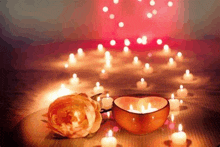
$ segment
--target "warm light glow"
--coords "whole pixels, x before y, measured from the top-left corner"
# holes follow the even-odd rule
[[[148,108],[150,111],[151,107],[151,103],[148,104]]]
[[[98,103],[100,100],[100,96],[98,96],[97,99]]]
[[[114,46],[116,43],[116,41],[115,40],[111,40],[110,43],[110,45]]]
[[[144,78],[141,78],[141,82],[144,82],[145,81]]]
[[[150,3],[151,6],[154,6],[155,5],[155,1],[153,0],[151,0]]]
[[[160,45],[162,44],[162,40],[161,39],[157,39],[157,44]]]
[[[69,61],[71,62],[75,62],[75,57],[73,53],[72,52],[69,56]]]
[[[67,68],[70,66],[67,64],[65,64],[64,67]]]
[[[138,0],[140,2],[143,0]]]
[[[115,18],[114,14],[111,14],[109,15],[110,19],[114,19]]]
[[[173,57],[172,59],[171,57],[169,60],[169,63],[173,63],[174,61]]]
[[[138,57],[136,55],[134,58],[134,62],[138,62]]]
[[[77,74],[74,73],[73,76],[74,80],[75,79],[77,78]]]
[[[126,46],[125,48],[124,46],[124,52],[128,52],[129,50],[130,49]]]
[[[149,63],[146,63],[145,66],[145,68],[149,69],[150,66]]]
[[[171,114],[171,120],[173,123],[174,119],[174,114]]]
[[[118,4],[119,2],[119,0],[113,0],[114,5],[115,4]]]
[[[130,110],[133,110],[133,105],[130,104]]]
[[[171,99],[174,99],[175,97],[173,92],[171,95]]]
[[[130,43],[129,39],[125,39],[124,42],[125,45],[128,46],[130,45]]]
[[[183,85],[180,85],[180,89],[183,89]]]
[[[106,66],[109,67],[111,66],[111,62],[108,58],[108,60],[106,60]]]
[[[103,7],[103,11],[106,12],[108,11],[108,7],[104,6],[106,7]]]
[[[110,52],[108,51],[105,52],[105,57],[110,57]]]
[[[61,84],[61,88],[65,88],[65,85],[63,84]]]
[[[143,104],[141,107],[141,112],[143,113],[145,110],[145,108]]]
[[[108,94],[107,92],[106,97],[109,98],[109,93]]]
[[[164,45],[164,50],[167,51],[169,50],[169,46],[168,45]]]
[[[187,68],[186,73],[188,76],[190,72]]]
[[[108,135],[108,137],[112,137],[113,135],[113,131],[111,130],[109,130]]]
[[[180,100],[181,105],[183,102],[183,100]]]
[[[124,23],[123,22],[119,22],[119,27],[124,27]]]
[[[155,9],[151,12],[155,15],[157,14],[157,10]]]
[[[101,72],[104,73],[105,73],[105,70],[103,68]]]
[[[98,44],[98,50],[101,51],[103,50],[103,45],[102,44]]]
[[[142,40],[142,44],[145,45],[147,44],[147,40]]]
[[[178,129],[181,133],[183,127],[181,126],[183,125],[179,124]]]
[[[99,87],[100,85],[100,83],[98,82],[96,82],[96,87]]]
[[[110,112],[108,110],[107,115],[108,119],[110,116]]]
[[[173,6],[173,2],[169,1],[168,4],[169,7],[172,7]]]
[[[78,49],[78,54],[83,54],[83,49],[81,48]]]
[[[141,44],[142,43],[142,39],[140,38],[138,38],[137,41],[138,44]]]
[[[152,13],[147,13],[147,17],[150,18],[152,18]]]
[[[182,55],[181,51],[180,53],[179,51],[177,54],[178,57],[181,57]]]
[[[147,36],[142,36],[142,40],[147,40]]]

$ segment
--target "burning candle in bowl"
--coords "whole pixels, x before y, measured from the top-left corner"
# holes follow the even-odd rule
[[[192,75],[188,69],[187,69],[185,74],[183,75],[183,79],[186,81],[192,81],[193,79],[193,73]]]
[[[118,124],[123,128],[130,132],[136,134],[140,134],[138,135],[149,133],[157,129],[163,125],[166,120],[169,113],[169,103],[165,98],[153,96],[141,98],[135,97],[123,96],[125,97],[120,97],[114,100],[112,110],[113,116]],[[151,106],[148,106],[150,102]],[[142,109],[140,110],[137,109]]]
[[[112,108],[113,100],[114,99],[110,97],[108,93],[107,93],[105,98],[102,99],[102,108],[107,110],[108,109]]]

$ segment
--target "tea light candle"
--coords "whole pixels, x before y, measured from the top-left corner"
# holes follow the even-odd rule
[[[127,56],[130,55],[131,52],[127,46],[126,45],[123,49],[123,54]]]
[[[180,97],[186,97],[188,93],[187,89],[182,87],[184,86],[182,85],[180,85],[180,89],[177,90],[177,96]]]
[[[84,53],[82,48],[79,48],[77,52],[79,53],[77,54],[79,58],[80,57],[81,58],[85,56],[85,53]]]
[[[108,75],[105,70],[106,69],[102,69],[100,75],[99,75],[101,79],[108,79]]]
[[[114,136],[113,138],[113,134],[112,130],[109,130],[108,135],[108,136],[101,139],[101,146],[104,147],[116,147],[117,145],[117,140]]]
[[[104,67],[107,69],[110,69],[112,67],[111,62],[110,60],[106,60],[106,63]]]
[[[102,44],[98,44],[97,48],[99,53],[103,53],[105,49],[104,48]]]
[[[184,145],[186,142],[187,137],[185,132],[182,131],[182,126],[180,123],[178,127],[179,132],[176,132],[171,135],[171,139],[173,144],[176,145]]]
[[[176,58],[177,61],[182,61],[183,59],[182,53],[180,52],[178,52]]]
[[[141,63],[138,58],[139,57],[135,56],[133,61],[133,65],[139,66]]]
[[[153,68],[151,67],[150,67],[149,63],[146,63],[145,65],[144,72],[148,74],[151,74],[153,72]]]
[[[79,84],[79,77],[78,79],[77,74],[74,73],[73,75],[73,79],[72,77],[70,82],[72,83],[70,84],[77,85]]]
[[[171,52],[169,46],[168,45],[164,45],[163,50],[164,54],[166,55],[170,53]]]
[[[177,64],[176,63],[173,59],[174,58],[170,58],[168,63],[168,67],[171,68],[175,68]]]
[[[101,84],[98,82],[96,82],[96,87],[93,88],[93,92],[96,93],[103,93],[104,91],[104,87],[99,85]]]
[[[129,109],[128,111],[134,113],[142,113],[140,111],[136,110],[133,109],[133,105],[131,104],[130,104]]]
[[[108,109],[112,108],[113,100],[111,97],[110,98],[108,92],[106,95],[106,98],[103,98],[102,101],[102,108],[104,109]]]
[[[145,78],[141,78],[141,81],[138,81],[137,84],[137,88],[139,89],[143,89],[147,87],[147,82],[143,79]]]
[[[111,60],[112,58],[112,57],[109,51],[106,51],[105,54],[105,59],[107,60]]]
[[[170,109],[171,111],[178,110],[179,110],[179,104],[180,106],[179,100],[175,99],[174,98],[174,94],[171,94],[171,99],[169,101],[170,105]]]
[[[193,79],[193,73],[192,75],[188,69],[187,69],[185,74],[183,75],[183,79],[186,81],[192,81]]]
[[[149,102],[148,107],[146,110],[143,104],[141,107],[141,113],[149,113],[159,110],[156,108],[152,108],[151,106],[151,102],[150,104]]]
[[[75,63],[76,61],[75,57],[73,53],[72,52],[69,56],[69,62],[71,63]]]
[[[71,91],[67,88],[66,88],[64,84],[61,84],[61,88],[58,90],[57,95],[59,97],[71,94]]]

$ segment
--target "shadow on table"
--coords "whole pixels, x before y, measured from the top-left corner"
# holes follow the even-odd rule
[[[166,140],[165,142],[164,140],[164,144],[169,147],[170,147],[174,146],[172,145],[172,141],[170,140]],[[192,141],[188,139],[186,141],[186,147],[189,147],[192,143]]]

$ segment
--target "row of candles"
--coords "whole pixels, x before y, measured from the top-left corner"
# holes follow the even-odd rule
[[[187,134],[182,131],[182,126],[180,123],[179,128],[179,132],[176,132],[171,135],[171,139],[174,144],[184,144],[186,141],[186,135]],[[108,135],[101,140],[101,145],[104,147],[112,147],[117,145],[117,140],[114,136],[113,138],[113,134],[112,130],[109,130]],[[140,105],[136,110],[131,104],[128,111],[132,113],[151,113],[149,112],[157,111],[157,108],[153,108],[149,102],[147,109],[144,105]],[[100,101],[100,103],[103,109],[108,109],[112,108],[113,99],[107,94],[105,98],[100,99],[100,97],[98,97],[98,101]],[[170,101],[169,99],[170,107],[171,111],[178,111],[179,107],[183,100],[179,101],[179,100],[174,98],[174,93],[173,95],[172,93]],[[111,68],[111,63],[112,57],[109,51],[105,51],[105,59],[106,63],[105,68]],[[183,85],[180,85],[180,89],[177,90],[177,96],[182,98],[187,96],[188,92],[186,88],[183,88]],[[97,82],[95,88],[94,86],[93,91],[96,95],[96,93],[103,93],[104,91],[104,87],[99,84],[101,83]],[[141,80],[136,83],[138,89],[143,89],[147,87],[147,82],[143,79],[145,78],[141,78]],[[184,73],[183,78],[186,81],[191,81],[193,80],[193,76],[187,68],[185,75]],[[70,83],[74,85],[78,85],[79,83],[79,79],[77,76],[77,74],[73,74],[73,76],[70,80]],[[148,62],[145,65],[144,72],[149,74],[153,73],[153,67],[150,66]],[[101,79],[106,79],[108,78],[108,74],[105,69],[102,69],[100,75],[99,75]],[[164,45],[163,54],[165,55],[169,55],[171,51],[168,45]],[[74,55],[75,54],[70,54],[69,57],[69,63],[76,63],[76,59]],[[168,64],[169,67],[176,67],[176,64],[172,57],[171,59],[170,57]],[[85,56],[85,54],[81,48],[78,51],[77,58],[81,58]],[[98,46],[98,50],[96,50],[100,53],[104,53],[104,49],[103,45],[99,44]],[[127,46],[125,47],[124,48],[124,54],[130,56],[131,52]],[[135,65],[140,65],[141,63],[138,59],[137,55],[136,57],[135,55],[133,63]],[[178,51],[176,59],[180,61],[183,59],[182,54],[183,53],[179,52]],[[60,91],[65,90],[64,94],[68,92],[68,90],[63,84]],[[111,40],[111,44],[113,45],[117,42]],[[127,45],[130,45],[129,41],[125,41]],[[107,114],[109,118],[110,113],[107,113]],[[67,68],[69,67],[65,65],[66,69]],[[160,43],[160,40],[157,42]]]

